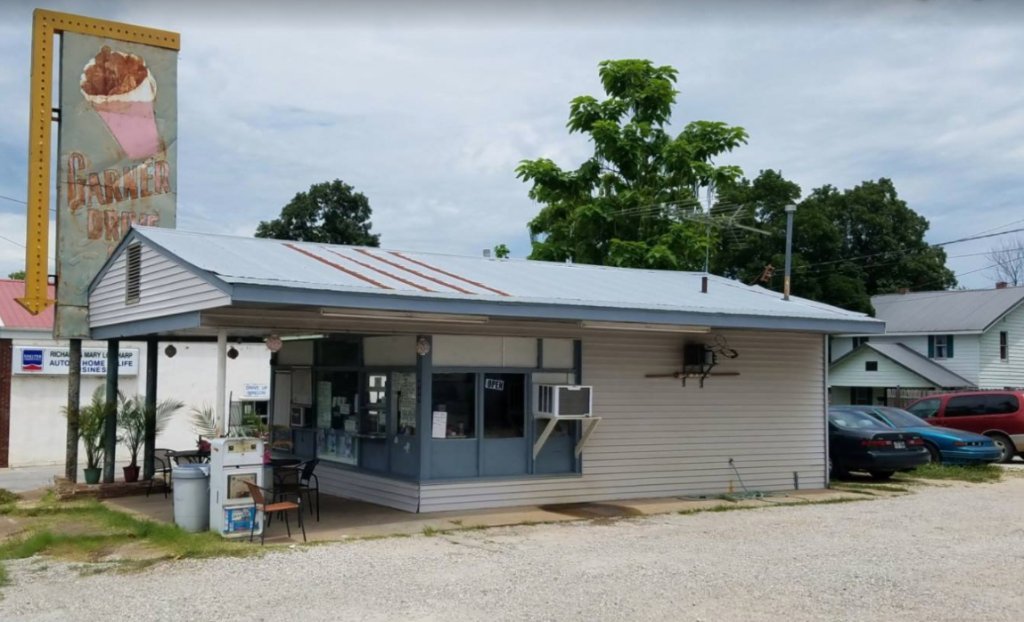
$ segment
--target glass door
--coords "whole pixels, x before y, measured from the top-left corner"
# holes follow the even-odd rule
[[[483,377],[483,422],[481,475],[526,475],[528,467],[528,449],[526,439],[526,375],[519,373],[485,373]]]

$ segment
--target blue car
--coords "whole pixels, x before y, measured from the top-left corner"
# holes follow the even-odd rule
[[[907,411],[894,407],[866,405],[868,406],[848,406],[832,407],[839,410],[848,409],[865,413],[891,427],[919,434],[923,438],[928,449],[933,463],[960,464],[984,464],[999,461],[1001,453],[991,438],[979,434],[932,425]]]

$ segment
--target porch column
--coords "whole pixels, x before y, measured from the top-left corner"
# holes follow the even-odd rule
[[[150,337],[147,341],[147,353],[145,403],[146,415],[145,422],[143,472],[143,479],[152,479],[154,472],[154,459],[156,428],[157,381],[159,354],[159,340],[155,337]]]
[[[227,435],[228,429],[228,424],[225,404],[226,396],[227,335],[225,330],[221,329],[217,333],[217,378],[216,395],[215,420],[220,424],[221,435]]]
[[[118,384],[119,360],[119,339],[108,340],[106,370],[106,412],[104,430],[104,446],[103,483],[113,483],[115,478],[115,467],[117,435]]]
[[[417,380],[417,420],[419,451],[419,480],[429,478],[431,467],[432,417],[432,338],[428,335],[417,336],[416,376]]]

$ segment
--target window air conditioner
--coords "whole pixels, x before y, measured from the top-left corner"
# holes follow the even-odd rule
[[[579,385],[561,385],[537,384],[534,391],[533,410],[535,417],[547,418],[570,417],[576,418],[592,416],[592,387]]]

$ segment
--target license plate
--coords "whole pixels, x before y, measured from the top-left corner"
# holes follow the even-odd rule
[[[907,447],[906,446],[905,442],[901,441],[895,441],[894,444],[894,448],[897,449],[904,449]]]

